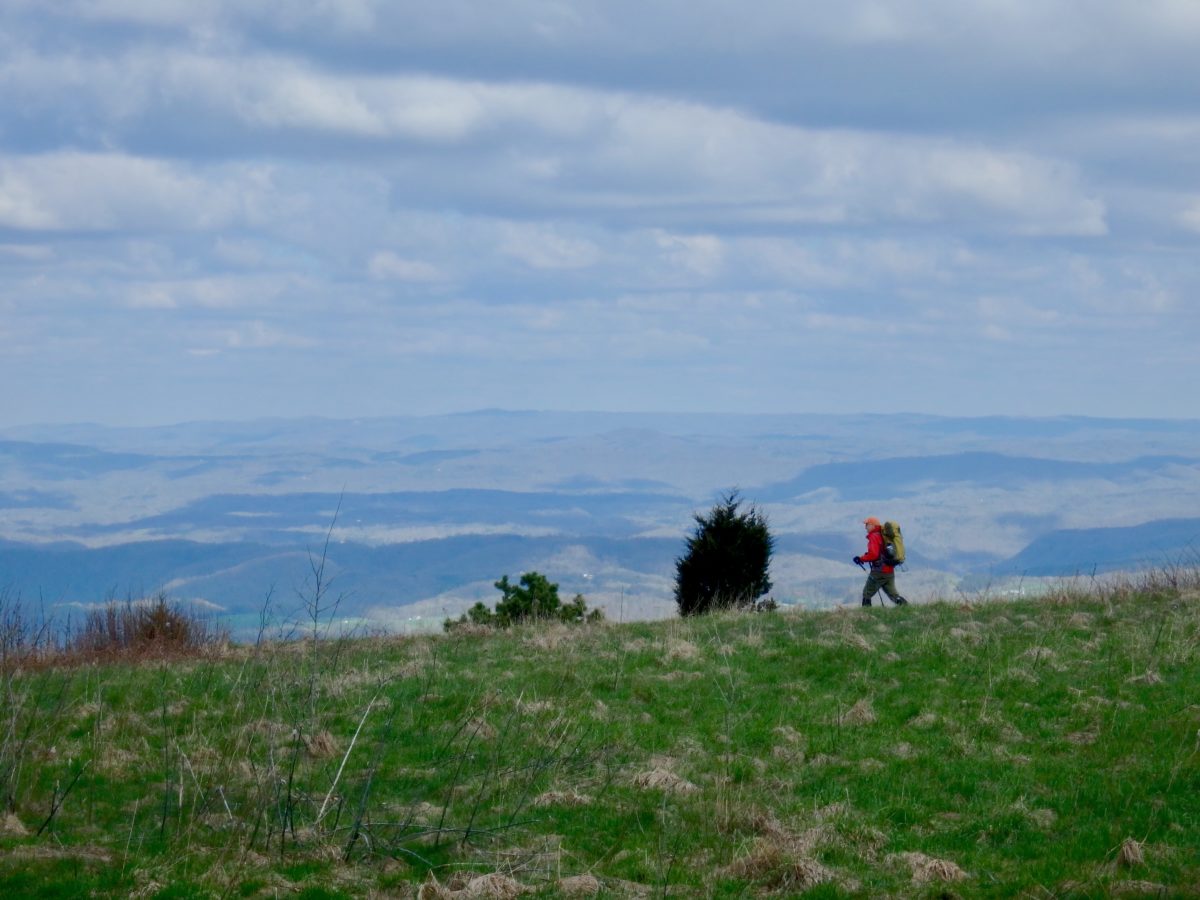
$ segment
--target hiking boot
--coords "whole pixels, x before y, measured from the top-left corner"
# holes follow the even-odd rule
[[[894,600],[895,605],[899,606],[900,605],[907,605],[908,601],[903,597],[899,597]]]

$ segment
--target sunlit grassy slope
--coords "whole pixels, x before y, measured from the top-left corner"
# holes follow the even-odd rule
[[[0,896],[518,896],[1013,896],[1200,895],[1200,592],[1193,572],[1149,575],[1136,584],[1016,602],[943,602],[920,607],[718,616],[647,624],[531,627],[513,632],[227,648],[209,658],[178,662],[4,672],[0,771],[6,804],[0,824]]]

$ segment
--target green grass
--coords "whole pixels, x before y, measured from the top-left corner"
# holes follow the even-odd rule
[[[518,885],[532,896],[561,896],[572,886],[610,896],[1008,897],[1097,896],[1156,890],[1164,896],[1200,896],[1200,596],[1195,575],[1168,572],[1135,584],[1014,602],[943,602],[920,607],[718,616],[647,624],[529,627],[513,631],[236,648],[190,661],[3,671],[4,708],[0,728],[0,896],[310,897],[453,896],[475,878],[491,874],[499,896]]]

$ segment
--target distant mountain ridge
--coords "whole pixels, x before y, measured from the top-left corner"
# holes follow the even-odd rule
[[[1058,530],[1037,538],[1019,553],[990,569],[991,574],[1011,576],[1063,577],[1094,572],[1101,573],[1133,569],[1200,565],[1200,518],[1158,520],[1134,526]]]
[[[764,486],[756,491],[756,496],[764,501],[777,502],[800,497],[809,492],[833,488],[849,499],[867,499],[908,494],[931,482],[941,486],[963,483],[989,487],[1006,487],[1020,482],[1059,481],[1098,478],[1112,480],[1126,479],[1136,474],[1154,473],[1170,466],[1200,466],[1200,458],[1177,456],[1142,456],[1127,461],[1099,462],[1016,456],[980,451],[968,451],[955,454],[915,457],[895,457],[843,463],[829,463],[810,467],[793,479]]]
[[[491,594],[493,580],[534,567],[573,593],[623,609],[670,609],[672,568],[694,518],[730,488],[766,510],[778,546],[772,574],[777,600],[820,606],[854,601],[863,575],[849,560],[862,549],[861,518],[870,513],[899,519],[905,527],[910,563],[902,573],[906,594],[919,598],[946,596],[973,583],[1167,564],[1189,558],[1191,501],[1200,494],[1200,421],[984,417],[574,413],[486,410],[461,415],[358,420],[288,419],[124,429],[77,425],[0,429],[0,590],[50,602],[89,602],[166,587],[179,598],[205,599],[241,616],[271,592],[293,604],[311,570],[310,559],[330,537],[329,561],[350,612],[382,607],[453,611]],[[1099,528],[1117,521],[1145,523],[1130,531]]]

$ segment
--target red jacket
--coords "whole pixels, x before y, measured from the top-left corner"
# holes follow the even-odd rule
[[[894,566],[888,565],[883,562],[883,554],[884,540],[881,528],[874,528],[867,534],[868,550],[859,558],[864,562],[869,564],[873,570],[878,570],[885,574],[890,574],[894,572]]]

